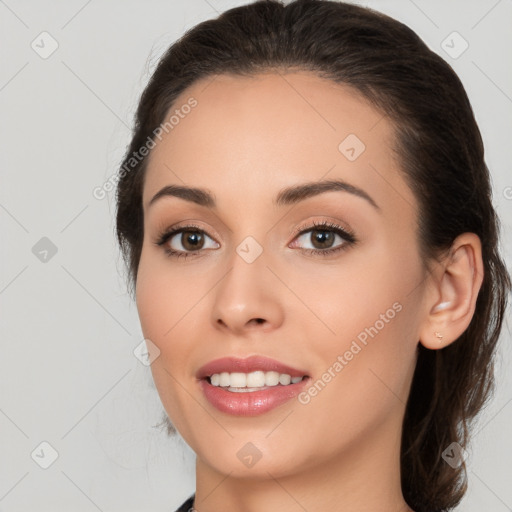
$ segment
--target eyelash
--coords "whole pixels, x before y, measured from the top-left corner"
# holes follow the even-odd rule
[[[315,230],[333,232],[344,239],[344,243],[336,247],[324,250],[318,249],[301,249],[304,253],[325,256],[344,250],[358,242],[353,232],[336,224],[328,222],[315,222],[307,227],[301,227],[294,231],[295,238],[298,236]],[[163,232],[158,235],[157,239],[154,243],[158,246],[163,246],[169,240],[173,238],[176,234],[187,231],[204,233],[208,236],[206,232],[197,225],[189,224],[191,225],[182,226],[176,229],[172,228]],[[175,258],[187,258],[191,256],[197,256],[201,251],[202,250],[189,252],[178,251],[165,247],[164,251],[168,257]]]

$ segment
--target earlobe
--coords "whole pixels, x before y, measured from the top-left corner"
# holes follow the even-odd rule
[[[442,263],[443,270],[432,278],[435,292],[427,305],[427,310],[424,322],[420,332],[420,341],[426,348],[435,349],[444,348],[459,338],[469,326],[475,310],[477,297],[483,280],[483,265],[480,239],[475,233],[464,233],[455,239],[448,254]]]

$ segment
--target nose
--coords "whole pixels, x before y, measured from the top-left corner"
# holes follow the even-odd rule
[[[283,301],[284,293],[282,284],[267,266],[264,252],[254,261],[250,263],[246,261],[235,252],[230,261],[231,266],[224,276],[213,290],[212,320],[214,328],[240,336],[255,329],[262,330],[266,332],[276,329],[283,323],[284,314]]]

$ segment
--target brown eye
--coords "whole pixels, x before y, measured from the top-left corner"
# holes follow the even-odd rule
[[[307,229],[302,229],[299,233],[291,247],[299,247],[304,252],[314,255],[325,256],[332,255],[349,247],[357,242],[355,235],[338,225],[327,222],[316,222]],[[307,247],[308,243],[312,247]],[[338,238],[338,244],[335,243]]]
[[[219,244],[210,237],[202,230],[196,227],[186,226],[171,231],[162,235],[157,243],[160,246],[164,246],[167,253],[177,256],[186,256],[198,253],[204,249],[218,248]]]
[[[202,248],[204,244],[204,236],[201,232],[195,231],[182,231],[180,241],[184,249],[191,251],[197,250]]]
[[[314,228],[302,232],[302,234],[296,239],[301,243],[299,244],[304,250],[313,252],[317,251],[320,252],[328,250],[334,250],[340,248],[351,241],[349,238],[343,234],[331,228]],[[336,238],[338,238],[338,244],[336,244]],[[310,247],[307,246],[309,243]]]
[[[334,241],[336,235],[331,231],[323,229],[316,229],[311,231],[311,239],[313,244],[315,248],[320,249],[324,249],[331,248]]]

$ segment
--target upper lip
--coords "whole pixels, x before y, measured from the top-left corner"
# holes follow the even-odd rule
[[[199,380],[210,376],[216,373],[226,372],[230,373],[235,372],[248,373],[259,370],[264,371],[275,371],[279,373],[289,374],[292,377],[301,377],[307,375],[305,371],[289,366],[278,361],[264,356],[255,355],[246,358],[226,357],[213,360],[202,366],[198,371],[196,376]]]

